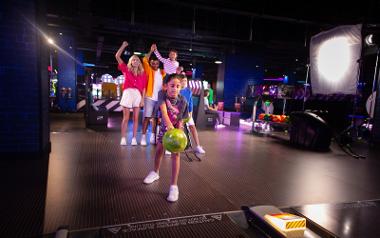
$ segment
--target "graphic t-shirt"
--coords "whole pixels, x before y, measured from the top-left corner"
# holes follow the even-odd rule
[[[179,121],[188,117],[188,104],[186,100],[183,96],[179,95],[178,96],[177,98],[172,98],[168,97],[165,93],[160,93],[160,95],[158,101],[158,106],[162,105],[164,103],[166,104],[167,112],[170,120],[174,127],[178,128],[178,123]],[[165,122],[166,121],[162,120],[163,125],[165,125],[164,127],[166,128]]]

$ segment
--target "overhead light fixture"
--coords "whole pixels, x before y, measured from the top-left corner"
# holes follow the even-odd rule
[[[134,54],[137,55],[142,55],[142,53],[137,51],[135,51]]]
[[[58,34],[62,36],[64,34],[61,32]]]
[[[219,60],[217,60],[213,63],[218,64],[222,64],[223,62]]]
[[[54,40],[50,38],[47,38],[47,41],[48,43],[53,45],[54,44]]]
[[[377,35],[371,34],[369,35],[367,35],[365,39],[365,43],[369,46],[373,46],[378,44],[379,42],[379,37]]]

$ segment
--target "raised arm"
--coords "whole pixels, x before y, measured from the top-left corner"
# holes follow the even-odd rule
[[[154,53],[159,60],[160,61],[163,63],[167,62],[169,60],[164,58],[163,58],[157,49],[157,47],[155,47]]]
[[[115,55],[116,61],[117,59],[118,64],[122,64],[123,63],[123,59],[122,61],[121,56],[123,52],[128,45],[128,42],[126,41],[124,41],[118,50]]]
[[[152,45],[149,52],[144,56],[149,60],[149,59],[151,55],[154,51],[154,50],[158,48],[155,46],[157,45],[153,44]]]

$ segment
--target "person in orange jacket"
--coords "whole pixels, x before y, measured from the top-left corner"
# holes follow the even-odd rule
[[[156,127],[157,123],[156,119],[157,117],[155,109],[157,107],[158,97],[158,93],[162,88],[163,80],[166,74],[165,71],[159,68],[160,63],[158,59],[151,57],[152,54],[155,49],[154,45],[152,45],[150,50],[143,59],[143,64],[144,70],[147,76],[146,91],[144,101],[144,107],[142,131],[142,135],[140,144],[143,146],[147,146],[146,134],[150,121],[152,121],[151,133],[150,140],[150,144],[155,144],[156,132]]]

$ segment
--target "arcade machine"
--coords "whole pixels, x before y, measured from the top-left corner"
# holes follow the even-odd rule
[[[116,99],[117,97],[117,85],[114,83],[103,82],[102,85],[102,96],[103,98],[112,99]]]
[[[204,99],[203,101],[204,95],[202,81],[198,80],[189,80],[188,84],[190,89],[192,90],[193,98],[193,118],[196,124],[197,128],[206,128],[208,120],[204,109]]]
[[[102,98],[112,99],[117,97],[117,85],[114,80],[112,76],[108,74],[105,74],[101,76],[101,84]]]
[[[58,81],[57,74],[58,73],[56,69],[53,70],[51,66],[49,66],[48,69],[50,77],[49,84],[49,93],[50,109],[57,107],[57,90],[58,84],[57,86]]]
[[[119,76],[115,78],[115,82],[117,86],[117,92],[116,90],[117,99],[120,100],[121,98],[122,90],[124,79],[124,75],[119,75]]]
[[[91,95],[92,93],[93,100],[101,99],[103,95],[102,94],[103,90],[102,92],[102,84],[100,83],[93,83],[95,84],[91,84]]]
[[[87,94],[86,101],[85,112],[84,114],[86,123],[86,127],[91,128],[97,127],[101,127],[106,128],[108,123],[108,112],[106,107],[102,106],[98,106],[94,105],[94,92],[97,98],[98,96],[99,98],[99,92],[101,95],[101,89],[95,84],[90,84],[91,80],[91,75],[92,75],[89,69],[88,68],[86,73],[87,73],[85,77],[86,85],[86,90]]]
[[[123,82],[124,77],[121,78],[120,76],[114,80],[112,76],[108,74],[103,74],[97,84],[93,84],[93,88],[92,92],[95,99],[94,105],[98,106],[102,106],[106,107],[109,112],[121,112],[122,108],[119,103],[120,103],[120,95],[122,90]]]

